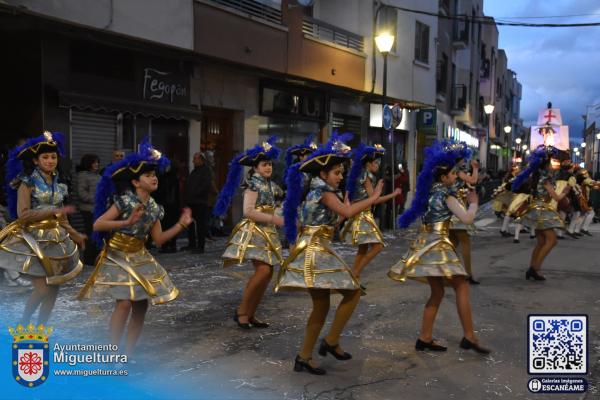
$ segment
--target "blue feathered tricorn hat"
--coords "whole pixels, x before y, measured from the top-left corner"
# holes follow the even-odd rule
[[[286,183],[287,187],[286,196],[284,203],[283,212],[285,224],[284,228],[286,237],[289,242],[293,244],[296,240],[297,228],[296,220],[298,215],[298,208],[301,202],[304,191],[302,190],[303,180],[302,172],[306,172],[316,174],[320,171],[330,166],[342,163],[350,158],[350,154],[351,148],[344,143],[348,141],[353,137],[351,133],[338,134],[334,132],[330,140],[312,153],[308,157],[303,163],[297,162],[290,167],[286,176]]]
[[[28,160],[37,156],[43,153],[50,153],[55,152],[60,156],[64,156],[64,138],[62,134],[57,132],[53,133],[46,131],[41,135],[30,139],[23,144],[12,149],[9,153],[6,165],[6,171],[5,175],[8,209],[12,218],[17,218],[17,190],[20,182],[17,178],[20,176],[24,169],[23,160]]]
[[[289,147],[286,151],[285,161],[288,168],[293,164],[293,156],[299,157],[313,153],[318,147],[317,143],[314,140],[315,136],[316,135],[312,134],[307,137],[303,143],[297,144]]]
[[[55,152],[60,156],[64,156],[64,136],[60,133],[52,133],[46,130],[42,135],[28,140],[26,143],[18,147],[16,157],[21,160],[36,157],[43,153]]]
[[[552,146],[539,145],[535,150],[533,150],[527,159],[528,164],[527,168],[517,175],[511,186],[513,190],[517,189],[535,172],[551,158],[558,158],[561,152],[556,148]]]
[[[149,171],[153,171],[162,172],[166,171],[170,163],[169,159],[156,149],[152,145],[148,136],[142,140],[138,146],[138,151],[128,154],[124,159],[112,164],[105,169],[96,189],[94,211],[93,209],[94,221],[107,211],[113,201],[113,197],[116,193],[116,187],[115,182],[122,181],[130,181],[139,177],[143,174]],[[102,246],[103,239],[107,236],[107,232],[94,232],[92,237],[96,245]]]
[[[243,166],[256,166],[260,161],[267,160],[274,160],[278,159],[281,151],[274,143],[278,140],[278,136],[271,136],[267,141],[257,145],[234,157],[229,164],[229,169],[226,181],[217,198],[213,211],[213,215],[219,217],[224,215],[227,211],[231,203],[231,201],[238,187],[240,186],[243,173]]]
[[[350,201],[354,196],[356,188],[356,184],[362,170],[364,164],[367,162],[382,158],[385,154],[385,148],[379,144],[376,144],[372,146],[368,146],[362,143],[352,152],[352,166],[348,175],[346,190],[348,193]]]
[[[424,165],[417,178],[417,182],[415,196],[409,209],[399,216],[397,222],[401,228],[406,228],[427,211],[430,191],[435,179],[435,172],[438,167],[442,166],[446,166],[450,168],[455,168],[461,160],[465,160],[471,158],[471,151],[464,142],[446,141],[436,141],[430,146],[425,149]]]

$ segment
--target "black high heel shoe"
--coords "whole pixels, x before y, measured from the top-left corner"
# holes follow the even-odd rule
[[[243,323],[239,322],[239,316],[237,313],[237,309],[234,314],[233,319],[237,324],[240,328],[248,330],[251,329],[250,323]]]
[[[271,325],[268,323],[264,322],[257,319],[253,316],[254,317],[249,318],[249,322],[252,327],[259,328],[267,328]]]
[[[419,339],[418,338],[415,345],[415,349],[419,351],[423,351],[428,350],[440,352],[445,351],[447,351],[447,347],[438,344],[434,344],[434,342],[432,339],[430,342],[426,342]]]
[[[546,279],[545,277],[537,273],[537,272],[534,268],[530,267],[526,272],[526,280],[529,280],[529,278],[532,278],[537,281],[545,281]]]
[[[305,370],[309,373],[316,375],[322,375],[326,374],[326,370],[317,367],[313,367],[309,364],[310,358],[306,360],[302,359],[298,354],[295,359],[294,370],[294,371],[299,372],[301,372]]]
[[[464,337],[463,338],[460,343],[460,347],[463,349],[468,350],[472,349],[473,350],[480,354],[486,355],[491,353],[491,350],[485,348],[480,346],[476,343],[470,341]]]
[[[338,344],[334,346],[328,344],[324,338],[323,340],[322,338],[320,347],[318,351],[319,355],[324,356],[326,356],[328,352],[338,360],[348,360],[352,358],[352,355],[346,352],[342,354],[337,353],[336,349],[339,348],[339,344]]]

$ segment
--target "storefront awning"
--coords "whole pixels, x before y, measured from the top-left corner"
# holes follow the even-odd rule
[[[194,119],[199,120],[202,115],[201,111],[195,106],[184,106],[163,104],[157,103],[155,104],[146,102],[115,98],[111,97],[96,96],[70,92],[59,92],[59,103],[61,107],[72,107],[83,110],[87,110],[111,112],[126,113],[148,117],[161,118],[188,119]]]

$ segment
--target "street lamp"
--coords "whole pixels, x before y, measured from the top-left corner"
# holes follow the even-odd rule
[[[582,148],[585,148],[587,144],[586,142],[582,142],[581,145]]]
[[[579,151],[579,148],[577,147],[576,147],[572,150],[576,153],[580,152]]]
[[[388,32],[383,32],[376,36],[375,39],[376,46],[383,57],[383,76],[382,99],[382,118],[384,118],[387,99],[387,58],[394,44],[395,37]],[[394,137],[394,126],[392,125],[390,129],[391,162],[392,170],[392,193],[395,189],[395,160]],[[395,232],[396,216],[395,199],[392,199],[392,232]]]
[[[392,48],[394,41],[395,37],[387,32],[384,32],[375,37],[376,45],[379,51],[382,55],[384,60],[383,67],[383,74],[382,101],[383,105],[382,109],[386,107],[387,85],[387,58]]]
[[[522,147],[523,150],[527,150],[528,146],[525,144],[523,144]]]
[[[512,131],[512,127],[509,125],[507,125],[503,128],[505,133],[508,134]]]
[[[516,138],[515,141],[516,144],[519,145],[520,145],[520,144],[522,141],[522,139],[520,138]]]
[[[495,106],[491,104],[486,104],[488,105],[484,105],[484,110],[485,114],[489,115],[493,113]]]

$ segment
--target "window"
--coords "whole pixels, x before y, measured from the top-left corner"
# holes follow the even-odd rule
[[[429,63],[429,26],[418,21],[416,22],[415,43],[415,60],[427,64]]]
[[[377,34],[385,32],[395,36],[395,39],[390,53],[396,53],[396,43],[398,42],[397,27],[397,10],[392,7],[383,7],[380,11],[378,18],[378,27]]]
[[[448,56],[444,53],[443,53],[438,61],[436,73],[436,81],[437,93],[446,95],[447,90],[448,60]]]

